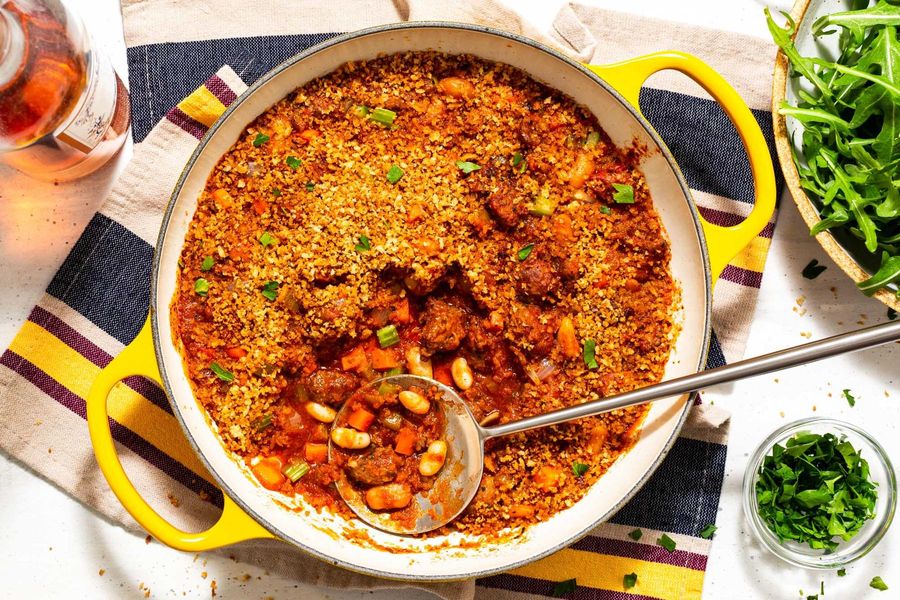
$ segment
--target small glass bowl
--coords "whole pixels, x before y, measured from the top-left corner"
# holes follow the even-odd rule
[[[757,539],[778,557],[793,565],[814,569],[833,569],[849,564],[865,555],[875,547],[888,530],[895,512],[897,492],[895,474],[889,458],[881,445],[868,434],[855,426],[842,421],[825,418],[810,418],[793,422],[778,429],[759,445],[748,462],[743,480],[743,506],[745,514]],[[871,480],[877,484],[877,498],[874,518],[867,522],[849,542],[839,539],[839,546],[830,554],[793,541],[781,541],[768,527],[756,509],[757,505],[755,488],[759,477],[759,469],[765,457],[776,443],[784,446],[788,439],[801,431],[820,434],[831,433],[839,437],[844,436],[869,464]]]

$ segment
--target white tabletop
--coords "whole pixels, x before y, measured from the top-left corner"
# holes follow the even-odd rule
[[[895,526],[873,553],[848,568],[846,577],[791,568],[765,552],[750,537],[740,507],[740,483],[749,452],[772,430],[794,419],[816,415],[834,416],[860,425],[882,442],[891,456],[900,463],[900,385],[897,380],[898,348],[892,347],[867,351],[711,390],[704,397],[732,413],[725,481],[704,589],[706,598],[790,598],[817,592],[823,580],[828,598],[897,598],[900,588],[900,526]],[[125,531],[103,519],[0,452],[0,580],[9,598],[142,598],[146,589],[154,598],[209,597],[211,580],[216,580],[219,598],[396,599],[397,592],[337,592],[310,587],[213,554],[184,554]],[[6,347],[103,198],[115,175],[132,154],[129,146],[115,165],[85,180],[57,186],[33,182],[0,168],[0,348]],[[803,334],[816,338],[885,320],[885,306],[861,296],[811,238],[788,197],[783,200],[746,354],[752,356],[807,341]],[[581,1],[617,10],[626,10],[766,37],[762,0],[690,0],[686,3],[660,0],[626,3],[610,0]],[[127,73],[117,0],[68,0],[81,14],[121,74]],[[545,29],[565,0],[505,1]],[[829,269],[813,282],[800,277],[802,267],[814,257]],[[886,594],[869,588],[868,581],[880,574],[891,588]],[[851,388],[859,401],[852,409],[840,395],[843,388]],[[804,297],[805,314],[794,310],[798,297]],[[789,1],[782,0],[774,5],[787,8]],[[411,593],[403,598],[431,596]]]

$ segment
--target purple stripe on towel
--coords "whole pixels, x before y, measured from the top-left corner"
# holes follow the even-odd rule
[[[639,543],[596,536],[587,536],[569,546],[573,549],[619,556],[688,568],[701,571],[705,571],[707,564],[707,556],[697,553],[679,550],[669,552],[661,546]]]
[[[218,75],[214,75],[206,81],[204,85],[220,102],[227,107],[236,100],[237,95]]]
[[[733,283],[755,288],[761,288],[762,273],[746,269],[732,265],[726,265],[721,275],[721,279],[729,281]]]
[[[698,211],[700,215],[712,224],[724,227],[730,227],[740,223],[746,218],[741,215],[710,208],[698,206]],[[771,239],[774,232],[774,222],[770,221],[758,235],[762,237]]]
[[[503,574],[477,579],[475,586],[500,589],[523,593],[553,597],[553,590],[556,582],[547,581],[542,579],[504,573]],[[566,597],[575,600],[658,600],[656,597],[621,591],[602,589],[589,587],[579,584],[574,592]]]
[[[167,113],[166,118],[179,127],[199,140],[203,138],[208,128],[206,126],[189,116],[176,106]]]

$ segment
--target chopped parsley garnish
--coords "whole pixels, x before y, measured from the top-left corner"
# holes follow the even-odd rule
[[[554,586],[551,593],[552,597],[563,597],[568,595],[575,591],[577,587],[577,580],[575,578],[558,582]]]
[[[583,360],[588,369],[596,369],[600,367],[595,357],[596,342],[592,339],[585,339],[583,345]]]
[[[232,382],[235,377],[232,373],[226,370],[219,365],[215,362],[210,363],[210,368],[217,377],[221,380],[225,382]]]
[[[790,540],[807,544],[810,548],[832,551],[839,545],[836,536],[846,541],[854,537],[867,521],[875,517],[876,485],[871,481],[868,463],[846,438],[829,433],[821,434],[802,432],[790,438],[784,446],[776,444],[764,459],[755,488],[759,515],[773,533],[782,541]]]
[[[273,244],[277,240],[269,232],[265,232],[257,239],[262,246],[266,247]]]
[[[194,290],[197,294],[202,296],[206,296],[209,290],[209,282],[203,278],[199,278],[195,280]]]
[[[272,188],[271,190],[271,194],[276,197],[280,197],[282,194],[282,190],[279,188]]]
[[[315,189],[315,183],[311,182],[306,182],[305,187],[306,191],[311,192]]]
[[[395,112],[384,108],[377,108],[372,110],[367,114],[368,118],[386,127],[392,126],[397,115]]]
[[[602,214],[608,215],[612,212],[610,207],[603,205],[601,205],[599,209]]]
[[[368,252],[371,248],[370,239],[365,235],[359,235],[358,242],[355,246],[355,250],[358,252]]]
[[[464,161],[456,161],[456,165],[463,173],[468,174],[480,169],[482,168],[477,164],[472,162]]]
[[[820,265],[816,259],[812,259],[802,270],[801,275],[805,278],[811,280],[815,279],[824,272],[828,268],[824,265]]]
[[[632,539],[636,541],[640,540],[643,534],[641,529],[635,529],[630,532],[629,532],[628,536]]]
[[[268,281],[263,287],[261,292],[264,297],[271,301],[273,301],[277,298],[279,283],[275,281]]]
[[[876,590],[885,591],[889,588],[885,583],[880,576],[874,576],[869,585]]]
[[[623,576],[623,586],[625,590],[631,589],[636,585],[638,577],[636,573],[630,573]]]
[[[524,246],[517,251],[517,257],[519,261],[525,261],[531,254],[534,248],[534,244],[533,243]]]
[[[512,165],[518,173],[523,173],[527,167],[527,161],[525,161],[524,156],[520,152],[516,152],[513,156],[512,161]]]
[[[255,430],[259,432],[263,431],[267,429],[273,425],[273,418],[271,414],[266,414],[254,422],[254,426]]]
[[[259,147],[269,141],[270,137],[262,133],[258,133],[252,143],[254,147]]]
[[[718,528],[714,524],[710,523],[703,528],[699,533],[699,536],[704,539],[710,539]]]
[[[302,163],[301,159],[294,156],[288,156],[285,161],[288,166],[293,170],[297,170]]]
[[[210,256],[204,258],[199,270],[206,272],[211,270],[215,263],[214,257]]]
[[[396,165],[392,165],[388,171],[386,176],[388,181],[392,184],[396,184],[404,175],[404,171],[400,167]]]
[[[856,400],[849,389],[845,389],[841,391],[844,398],[845,398],[850,406],[851,407],[855,406]]]
[[[589,469],[589,465],[583,463],[577,462],[573,462],[572,467],[573,474],[577,477],[582,477]]]
[[[667,534],[663,533],[661,537],[657,539],[657,544],[661,546],[665,549],[670,553],[674,552],[676,548],[676,542],[670,538]]]
[[[613,200],[619,204],[631,204],[635,202],[633,186],[626,184],[613,183],[613,187],[617,190],[613,194]]]
[[[400,342],[400,337],[395,325],[392,324],[377,330],[376,335],[381,348],[387,348]]]
[[[838,577],[842,577],[846,576],[846,570],[845,568],[841,568],[837,570],[837,575]]]

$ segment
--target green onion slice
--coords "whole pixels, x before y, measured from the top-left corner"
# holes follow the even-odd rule
[[[657,544],[661,546],[669,552],[674,552],[677,545],[675,541],[671,539],[668,535],[664,533],[661,537],[657,539]]]
[[[282,190],[279,188],[272,188],[271,190],[271,194],[276,197],[280,197],[282,194]]]
[[[363,105],[357,105],[352,109],[354,115],[361,118],[365,117],[370,114],[370,109]]]
[[[619,204],[632,204],[635,202],[634,195],[634,191],[631,185],[614,183],[613,186],[616,190],[613,194],[613,200]]]
[[[368,113],[368,118],[384,126],[392,126],[397,115],[395,112],[384,108],[377,108]]]
[[[608,215],[612,212],[610,207],[603,205],[601,205],[599,209],[602,214]]]
[[[315,183],[311,182],[307,182],[305,185],[305,189],[309,192],[311,192],[313,191],[315,187]]]
[[[400,342],[399,334],[395,325],[391,324],[380,329],[376,332],[379,344],[383,348],[387,348]]]
[[[358,252],[366,252],[370,250],[371,246],[370,239],[365,235],[359,235],[358,242],[355,246],[355,250]]]
[[[203,278],[199,278],[195,280],[194,290],[197,294],[202,296],[206,296],[209,290],[209,282]]]
[[[271,301],[273,301],[277,298],[279,283],[275,281],[268,281],[263,287],[261,292],[264,297]]]
[[[638,577],[636,573],[630,573],[623,576],[623,585],[624,589],[631,589],[636,585]]]
[[[270,137],[262,133],[258,133],[252,143],[254,147],[259,147],[269,141]]]
[[[270,233],[266,231],[258,238],[259,243],[264,247],[266,247],[273,244],[276,240]]]
[[[210,368],[216,376],[220,379],[225,382],[232,382],[236,377],[230,372],[221,367],[220,365],[215,362],[210,363]]]
[[[200,267],[200,271],[210,271],[215,263],[213,256],[208,256],[204,258],[204,259]]]
[[[386,377],[399,375],[403,374],[403,369],[400,367],[394,367],[384,372],[384,376]]]
[[[304,461],[299,461],[297,462],[289,463],[282,471],[285,476],[293,483],[297,482],[302,477],[308,473],[310,469],[310,465]]]
[[[714,524],[710,523],[705,526],[699,533],[699,536],[704,539],[710,539],[718,528]]]
[[[512,165],[518,173],[522,173],[526,170],[527,166],[527,161],[525,161],[524,156],[520,152],[516,152],[513,156]]]
[[[396,184],[404,175],[404,171],[400,167],[396,165],[392,165],[388,171],[386,176],[388,181],[392,184]]]
[[[459,170],[466,174],[469,174],[473,172],[481,169],[481,166],[475,163],[467,161],[456,161],[456,165]]]
[[[589,465],[583,463],[577,462],[573,462],[572,467],[573,474],[577,477],[582,477],[589,469]]]
[[[553,597],[561,597],[571,595],[577,588],[577,580],[574,578],[558,582],[554,586],[551,593]]]
[[[599,368],[595,353],[596,349],[596,342],[592,339],[585,339],[583,346],[583,359],[586,366],[590,369],[595,369]]]
[[[517,257],[519,261],[525,261],[531,254],[534,248],[534,243],[525,245],[517,251]]]
[[[628,536],[632,539],[636,541],[640,540],[643,534],[641,529],[635,529],[628,533]]]
[[[584,145],[585,148],[593,148],[599,143],[600,139],[600,133],[596,131],[590,131],[587,136]]]

